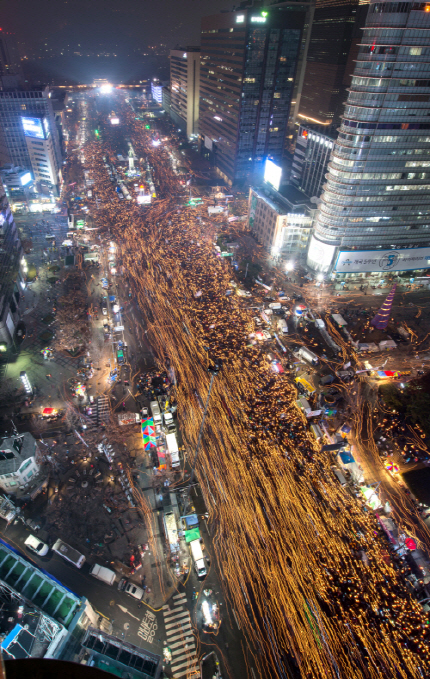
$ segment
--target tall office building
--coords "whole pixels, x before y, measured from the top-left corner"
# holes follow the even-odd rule
[[[14,35],[0,29],[0,90],[12,87],[18,87],[23,84],[23,73],[16,41]]]
[[[262,173],[264,161],[268,156],[279,163],[282,158],[286,141],[297,114],[304,71],[309,32],[314,6],[312,0],[302,2],[245,4],[234,11],[202,18],[200,88],[200,110],[199,137],[201,148],[207,150],[218,173],[229,185],[251,179],[256,180]]]
[[[61,182],[62,153],[51,100],[49,87],[31,90],[15,89],[0,91],[0,124],[10,161],[15,166],[19,166],[32,171],[36,181],[57,193]]]
[[[403,271],[409,269],[421,269],[429,267],[430,245],[430,124],[429,115],[430,89],[430,15],[428,4],[409,1],[387,2],[372,0],[369,10],[342,122],[334,148],[308,254],[308,263],[313,269],[341,274],[352,272]]]
[[[183,49],[179,48],[170,51],[170,91],[171,95],[170,104],[170,115],[176,124],[180,125],[188,137],[198,132],[199,108],[200,51],[200,47],[188,47]]]
[[[1,240],[0,257],[0,352],[4,352],[13,345],[15,331],[17,324],[20,319],[19,307],[22,291],[25,286],[25,277],[23,257],[23,251],[16,225],[7,198],[2,182],[0,180],[0,236]]]
[[[332,136],[328,135],[321,131],[327,129],[321,126],[316,126],[301,124],[299,128],[291,171],[290,178],[290,183],[301,191],[310,198],[319,199],[325,179],[331,154],[334,144],[334,140]]]
[[[298,118],[300,123],[309,123],[335,127],[339,125],[352,75],[364,24],[367,12],[367,0],[316,0],[316,6],[312,25],[304,80]]]

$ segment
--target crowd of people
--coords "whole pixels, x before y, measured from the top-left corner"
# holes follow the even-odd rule
[[[305,418],[295,406],[296,392],[287,373],[274,375],[264,351],[257,345],[249,345],[248,336],[254,329],[252,314],[243,299],[226,294],[232,274],[231,265],[213,248],[218,229],[226,227],[222,217],[208,220],[204,207],[184,206],[183,193],[163,145],[153,147],[151,135],[119,94],[116,103],[122,129],[113,129],[106,120],[102,127],[102,139],[86,143],[85,160],[93,180],[94,220],[99,228],[109,230],[119,247],[121,268],[148,322],[148,337],[162,365],[174,367],[181,432],[191,448],[196,443],[210,380],[213,385],[197,472],[216,538],[214,546],[232,604],[245,632],[259,652],[254,658],[264,677],[286,663],[309,679],[336,677],[422,677],[430,675],[430,632],[427,617],[407,586],[405,565],[400,558],[391,558],[384,534],[371,511],[335,483],[330,452],[323,452],[310,433]],[[130,138],[139,157],[150,162],[158,182],[157,197],[149,209],[133,201],[119,201],[104,166],[103,155],[114,159],[122,144],[122,135]],[[223,365],[219,375],[213,380],[207,369],[214,364]]]

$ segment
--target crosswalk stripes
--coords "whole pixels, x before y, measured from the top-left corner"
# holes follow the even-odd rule
[[[167,642],[172,654],[171,669],[173,679],[180,679],[184,677],[188,679],[199,679],[200,675],[199,664],[195,654],[196,650],[195,638],[192,631],[191,620],[189,611],[184,606],[186,603],[186,595],[182,593],[173,596],[173,606],[172,608],[167,605],[163,606],[163,613]]]

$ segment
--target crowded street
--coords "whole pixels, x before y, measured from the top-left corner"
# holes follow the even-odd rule
[[[214,248],[221,218],[207,218],[204,198],[201,206],[186,205],[186,195],[179,199],[181,188],[159,134],[145,128],[120,96],[115,96],[115,110],[122,124],[114,128],[102,111],[114,106],[99,104],[100,139],[90,140],[84,147],[85,163],[92,181],[93,218],[101,233],[108,231],[118,247],[122,280],[129,285],[148,326],[135,326],[142,340],[146,334],[158,364],[172,374],[182,435],[189,450],[195,447],[210,381],[212,386],[203,437],[196,468],[214,540],[215,562],[234,615],[249,640],[247,646],[261,675],[278,674],[284,664],[290,674],[299,671],[302,676],[425,676],[429,666],[426,616],[406,585],[407,565],[388,547],[374,516],[360,499],[347,494],[332,473],[332,456],[317,445],[295,403],[295,391],[287,373],[274,375],[264,352],[250,338],[256,329],[245,301],[231,294],[232,267]],[[157,194],[150,207],[141,207],[132,200],[119,200],[105,167],[104,157],[112,159],[123,150],[125,137],[130,138],[141,164],[148,162],[153,169]],[[218,376],[212,381],[208,369],[214,365],[221,366]],[[265,293],[253,290],[254,300]]]

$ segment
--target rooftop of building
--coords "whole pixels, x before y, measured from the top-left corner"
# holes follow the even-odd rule
[[[170,51],[194,52],[200,52],[202,47],[198,46],[188,46],[184,47],[179,45],[177,45]]]
[[[46,633],[44,615],[38,610],[23,600],[18,599],[5,589],[2,593],[2,608],[0,612],[0,640],[3,657],[7,659],[22,659],[32,657],[44,657],[52,640]],[[62,628],[54,623],[52,631],[59,633]]]
[[[28,96],[29,93],[35,93],[46,94],[48,97],[50,91],[47,85],[36,86],[18,87],[14,86],[9,88],[5,88],[2,90],[0,90],[0,98],[18,98]]]
[[[117,676],[137,678],[155,677],[159,676],[160,662],[160,656],[150,652],[95,628],[89,627],[81,644],[91,655],[91,665]]]
[[[330,125],[326,126],[321,124],[315,124],[302,121],[300,124],[300,128],[305,129],[309,132],[313,132],[324,136],[332,140],[336,140],[338,135],[338,125]]]
[[[291,213],[298,211],[309,211],[317,208],[311,201],[309,197],[291,184],[281,185],[277,191],[267,183],[265,183],[257,187],[252,187],[252,190],[262,197],[267,202],[280,214]]]
[[[3,439],[0,443],[0,475],[16,472],[25,460],[35,456],[36,450],[36,442],[33,436],[28,432]]]
[[[82,600],[48,574],[39,569],[22,555],[1,540],[0,541],[0,589],[11,594],[16,599],[17,594],[21,595],[27,606],[36,607],[38,612],[42,611],[50,620],[53,628],[63,626],[68,629],[77,613],[81,610]]]

